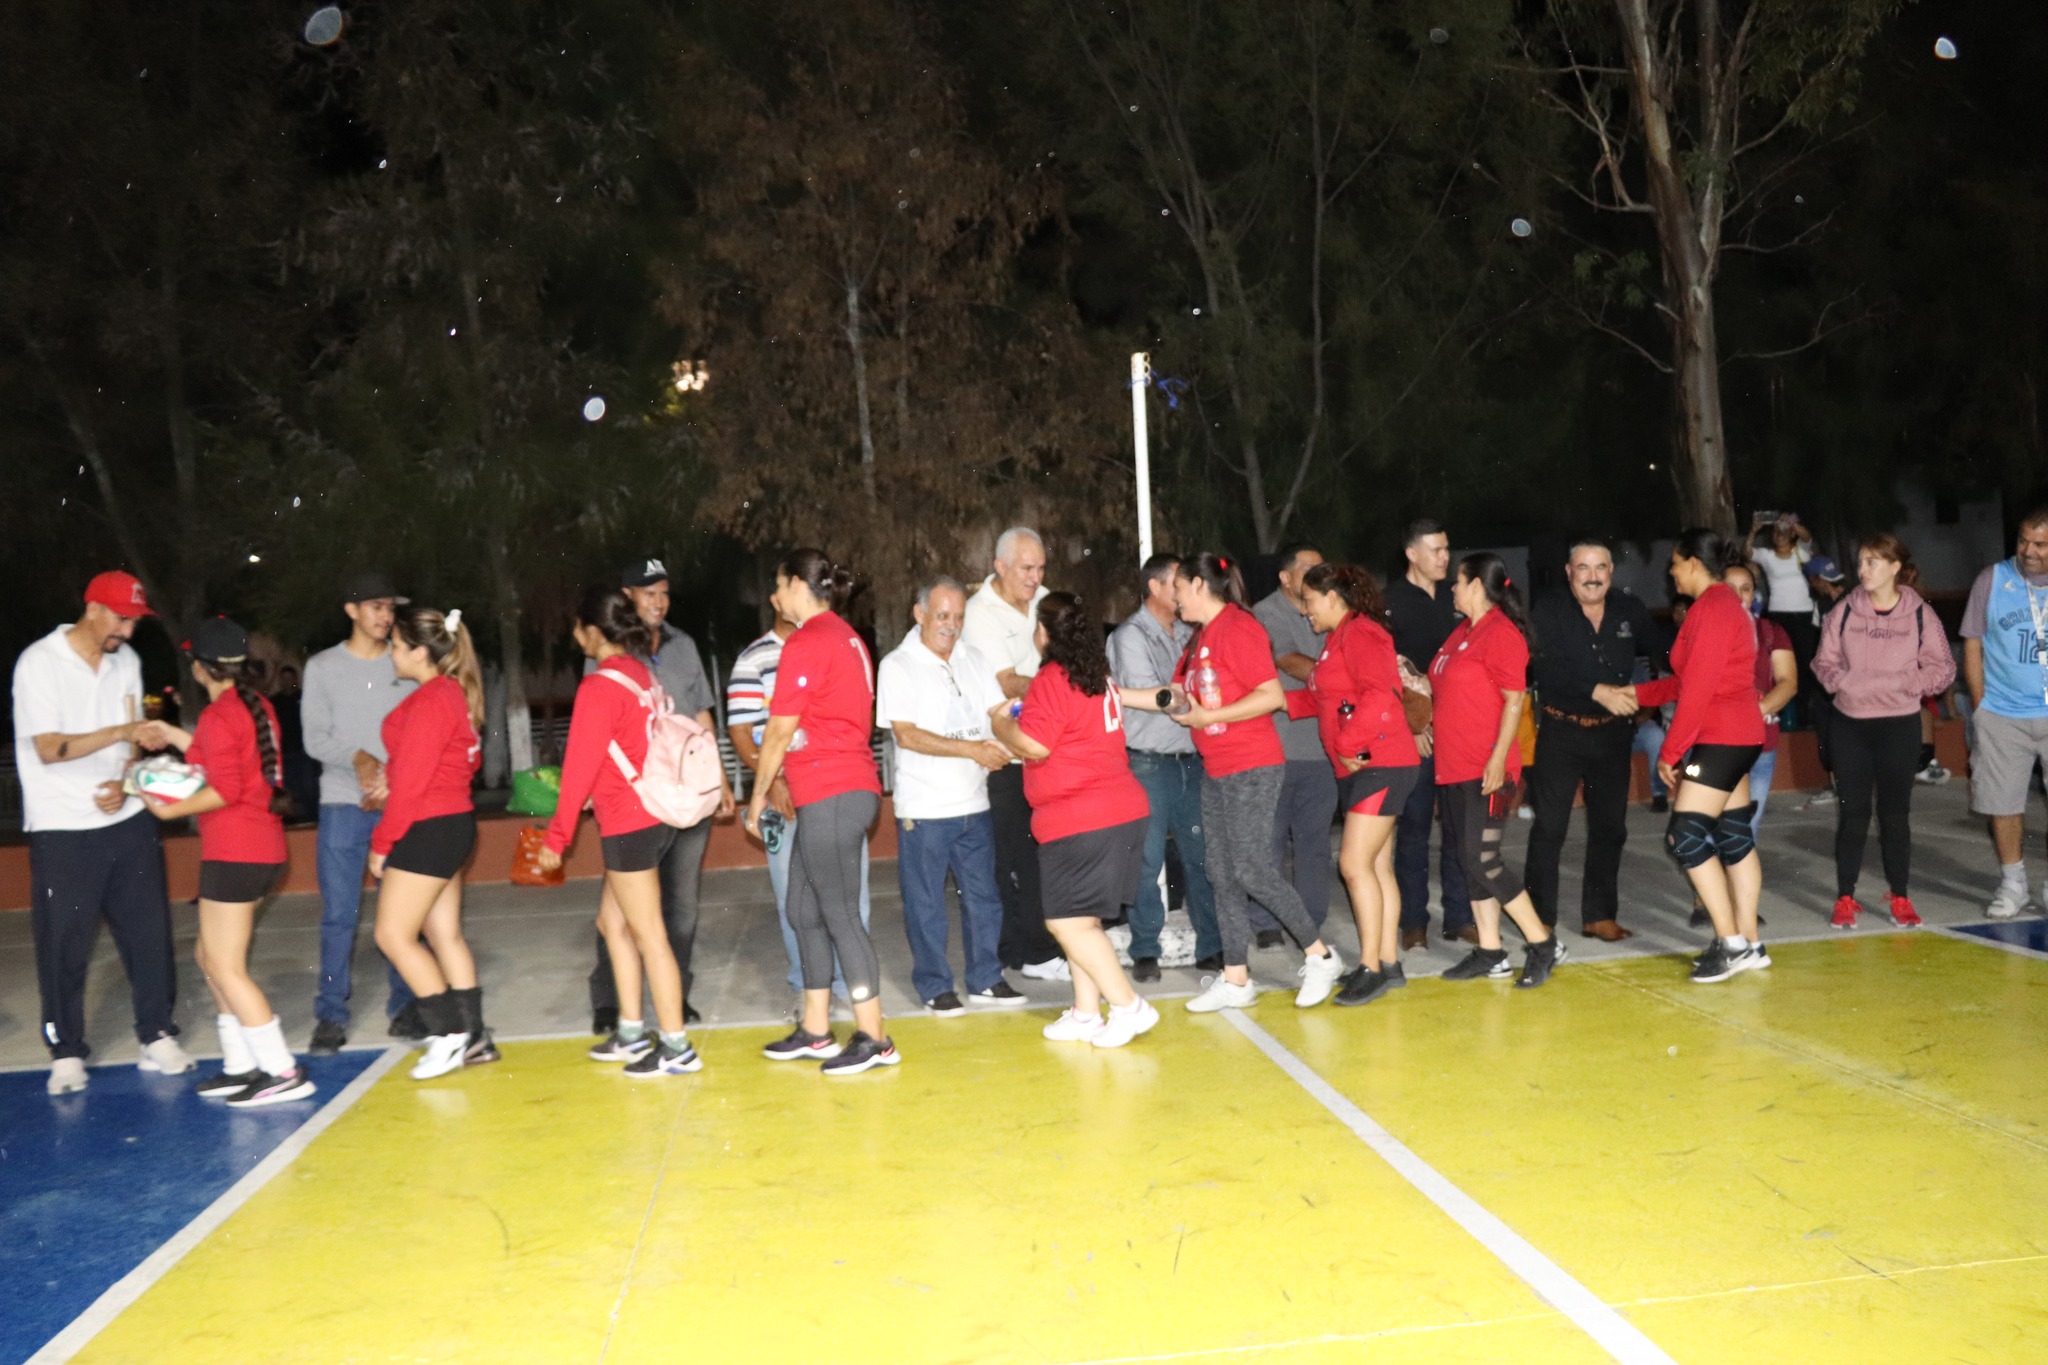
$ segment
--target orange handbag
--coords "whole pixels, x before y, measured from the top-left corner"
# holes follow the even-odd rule
[[[546,830],[538,826],[525,826],[518,831],[509,878],[514,885],[548,887],[563,885],[567,867],[559,866],[551,873],[540,866],[539,857],[545,846]]]

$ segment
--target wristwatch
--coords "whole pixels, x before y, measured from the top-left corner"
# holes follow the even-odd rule
[[[1162,711],[1168,708],[1172,704],[1173,694],[1171,687],[1160,687],[1155,695],[1155,702]]]

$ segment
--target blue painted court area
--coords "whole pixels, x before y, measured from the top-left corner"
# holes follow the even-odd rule
[[[197,1072],[171,1078],[141,1072],[130,1063],[93,1068],[87,1092],[56,1098],[46,1095],[44,1070],[0,1074],[0,1306],[0,1365],[22,1362],[276,1148],[380,1055],[365,1050],[304,1059],[320,1093],[309,1100],[241,1113],[199,1097],[192,1087],[219,1066],[204,1061]]]
[[[2039,952],[2048,952],[2048,918],[2026,918],[2007,921],[1957,926],[1957,932],[1996,942],[2005,943]]]

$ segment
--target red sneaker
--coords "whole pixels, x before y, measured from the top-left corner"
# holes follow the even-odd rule
[[[1893,894],[1889,899],[1889,912],[1894,925],[1903,928],[1915,928],[1922,927],[1924,922],[1913,906],[1909,898]]]
[[[1865,908],[1851,896],[1843,895],[1835,902],[1830,922],[1833,928],[1847,930],[1855,927],[1858,914],[1862,913]]]

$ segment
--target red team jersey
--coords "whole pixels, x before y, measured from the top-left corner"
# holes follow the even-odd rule
[[[1216,668],[1223,707],[1241,700],[1261,684],[1278,676],[1267,633],[1251,613],[1234,604],[1227,604],[1209,623],[1197,630],[1173,677],[1193,696],[1197,693],[1193,679],[1204,664]],[[1228,723],[1221,734],[1209,735],[1200,726],[1191,732],[1206,774],[1218,778],[1284,762],[1284,752],[1271,715],[1262,715],[1251,720]]]
[[[1505,708],[1504,691],[1526,692],[1530,654],[1525,637],[1504,612],[1496,608],[1484,614],[1476,627],[1468,620],[1459,622],[1431,664],[1435,777],[1438,786],[1482,779],[1498,739],[1501,718]],[[1506,758],[1507,780],[1518,781],[1522,771],[1520,745],[1511,741]]]
[[[1392,636],[1382,624],[1352,612],[1326,638],[1306,689],[1288,693],[1288,714],[1295,719],[1314,717],[1326,752],[1339,778],[1352,771],[1342,759],[1362,759],[1373,768],[1418,767],[1420,760],[1402,703],[1400,678]]]
[[[649,712],[632,692],[598,675],[611,670],[646,690],[654,683],[646,664],[626,653],[610,657],[579,682],[564,757],[557,810],[548,827],[546,846],[560,854],[570,845],[586,799],[591,801],[601,837],[629,833],[661,823],[647,810],[609,753],[614,741],[637,772],[644,768]]]
[[[471,787],[481,761],[481,741],[470,721],[466,698],[460,683],[441,675],[420,686],[386,716],[380,731],[387,755],[387,782],[391,793],[372,837],[372,853],[387,855],[415,822],[473,810]]]
[[[1046,663],[1034,677],[1024,699],[1017,725],[1027,736],[1052,751],[1046,759],[1025,762],[1023,791],[1032,809],[1032,835],[1041,844],[1146,818],[1149,814],[1149,799],[1129,769],[1119,695],[1112,684],[1102,696],[1089,697],[1076,687],[1060,664]]]
[[[282,770],[263,773],[254,719],[238,693],[230,689],[202,710],[184,760],[205,768],[208,784],[227,801],[227,806],[198,815],[202,860],[270,864],[285,863],[287,856],[282,818],[268,810],[274,784],[282,786]],[[258,698],[269,724],[274,754],[280,732],[270,701]]]
[[[1724,584],[1715,583],[1702,593],[1689,610],[1670,653],[1674,677],[1636,684],[1638,704],[1645,707],[1677,702],[1659,759],[1675,769],[1695,744],[1762,746],[1766,737],[1756,689],[1757,631],[1739,597]]]
[[[772,717],[797,717],[804,747],[791,747],[782,764],[795,806],[802,807],[851,791],[882,792],[871,746],[875,703],[874,667],[866,644],[838,614],[825,610],[804,623],[784,643],[769,712]]]

